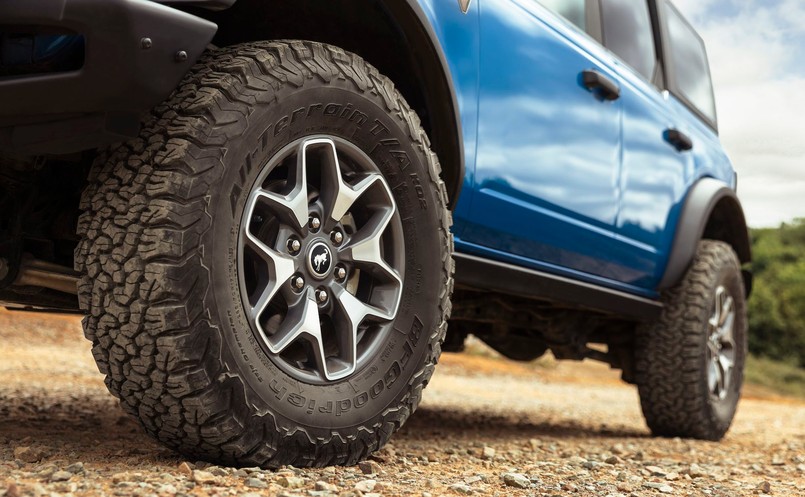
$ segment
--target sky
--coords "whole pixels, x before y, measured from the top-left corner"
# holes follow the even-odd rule
[[[805,217],[805,62],[805,0],[673,0],[675,4],[702,36],[706,43],[714,82],[721,140],[739,175],[738,192],[746,214],[748,224],[753,227],[775,226],[798,217]]]

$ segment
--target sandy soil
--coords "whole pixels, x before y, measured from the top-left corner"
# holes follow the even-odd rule
[[[123,414],[104,386],[75,317],[0,313],[0,495],[135,495],[150,496],[191,495],[365,496],[512,495],[694,495],[727,496],[763,494],[805,496],[805,403],[749,387],[731,431],[722,443],[650,438],[644,425],[635,389],[620,382],[617,373],[595,363],[561,363],[551,367],[537,367],[468,354],[445,354],[420,408],[386,448],[363,467],[268,471],[217,467],[185,460],[154,442]]]

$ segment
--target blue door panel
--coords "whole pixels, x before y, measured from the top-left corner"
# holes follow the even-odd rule
[[[619,263],[606,256],[616,242],[613,231],[617,210],[618,165],[620,149],[620,103],[601,100],[581,85],[581,71],[595,68],[604,73],[608,71],[597,66],[581,46],[589,38],[564,24],[533,0],[485,0],[480,3],[481,17],[480,87],[478,143],[471,217],[463,227],[462,238],[468,242],[554,266],[611,278],[620,272]]]

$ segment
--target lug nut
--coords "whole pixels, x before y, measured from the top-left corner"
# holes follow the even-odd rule
[[[331,237],[332,241],[337,245],[341,244],[343,241],[343,235],[340,230],[336,230],[332,232]]]
[[[316,291],[316,296],[317,300],[321,303],[325,303],[328,299],[328,295],[326,291],[322,289],[320,289]]]
[[[346,278],[347,274],[347,272],[345,268],[341,266],[337,266],[335,270],[335,275],[338,280],[342,281]]]
[[[287,243],[287,247],[289,251],[291,254],[295,254],[299,252],[301,248],[301,243],[298,239],[292,238],[290,239],[289,239]]]
[[[301,276],[297,275],[292,278],[291,283],[292,281],[292,285],[295,289],[300,290],[304,287],[304,278]]]
[[[314,215],[310,217],[309,223],[309,227],[313,230],[315,231],[319,229],[321,225],[321,221],[320,220],[317,216]]]

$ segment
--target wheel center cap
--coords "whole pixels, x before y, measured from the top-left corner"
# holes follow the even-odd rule
[[[329,247],[323,242],[317,242],[312,245],[308,253],[308,268],[315,277],[322,278],[326,276],[329,273],[332,266],[332,253]]]

